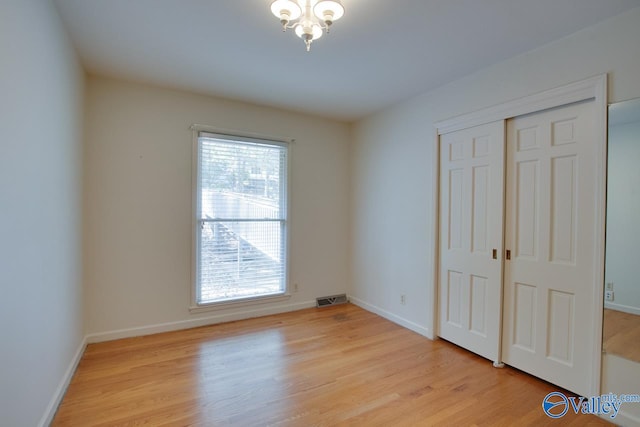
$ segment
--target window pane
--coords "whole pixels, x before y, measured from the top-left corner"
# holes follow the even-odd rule
[[[201,236],[200,265],[199,277],[200,289],[198,302],[203,303],[254,296],[280,293],[284,291],[284,247],[282,243],[282,223],[278,221],[262,222],[203,222]]]
[[[197,235],[199,236],[196,273],[196,303],[200,304],[283,293],[286,289],[286,225],[287,147],[277,144],[218,138],[207,134],[198,139],[198,188]]]
[[[229,219],[242,218],[246,219],[261,218],[284,219],[286,168],[285,147],[245,143],[237,143],[209,138],[200,138],[200,187],[201,191],[200,218],[212,218]]]

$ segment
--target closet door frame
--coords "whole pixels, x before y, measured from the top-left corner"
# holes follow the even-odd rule
[[[434,219],[431,232],[434,237],[432,241],[433,258],[432,262],[433,280],[431,285],[432,307],[430,338],[436,339],[439,331],[438,294],[439,273],[440,223],[439,215],[440,163],[440,135],[500,120],[504,120],[577,102],[593,99],[598,119],[594,125],[595,129],[596,153],[598,160],[595,175],[598,182],[594,190],[597,203],[595,212],[594,235],[596,242],[592,288],[594,304],[592,311],[594,315],[593,324],[594,344],[591,350],[594,355],[591,371],[590,389],[591,395],[600,395],[600,389],[602,346],[602,322],[604,297],[605,233],[607,146],[607,73],[531,95],[467,114],[440,121],[435,123],[435,140],[432,146],[432,195],[432,213]]]

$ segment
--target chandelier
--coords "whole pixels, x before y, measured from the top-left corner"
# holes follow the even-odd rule
[[[274,15],[279,18],[284,32],[288,29],[293,29],[296,35],[302,39],[306,46],[306,50],[309,51],[312,42],[322,36],[325,29],[328,34],[329,29],[333,22],[341,18],[344,13],[344,8],[339,0],[274,0],[271,5],[271,10]]]

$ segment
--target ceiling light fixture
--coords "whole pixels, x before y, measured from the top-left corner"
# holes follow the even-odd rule
[[[322,36],[325,29],[328,34],[329,29],[333,22],[341,18],[344,13],[344,8],[339,0],[274,0],[271,5],[271,10],[274,15],[279,18],[284,32],[288,29],[294,29],[296,35],[302,39],[306,46],[306,50],[309,51],[312,42]]]

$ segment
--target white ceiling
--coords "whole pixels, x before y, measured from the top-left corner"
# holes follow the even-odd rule
[[[347,14],[332,27],[332,32],[314,43],[309,54],[305,51],[303,42],[290,32],[282,33],[278,20],[270,13],[270,0],[54,0],[83,62],[88,72],[156,84],[265,105],[310,113],[346,121],[351,121],[469,74],[484,67],[545,44],[639,5],[640,0],[342,0]]]

